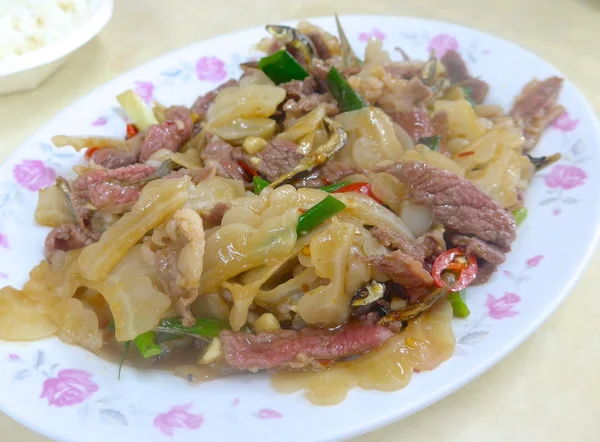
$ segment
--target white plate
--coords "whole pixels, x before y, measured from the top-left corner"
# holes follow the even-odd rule
[[[34,89],[47,79],[67,61],[69,55],[93,38],[101,31],[111,18],[113,9],[113,0],[91,0],[91,12],[88,18],[58,40],[31,52],[25,54],[15,59],[11,58],[10,61],[0,61],[0,95],[15,92]]]
[[[598,193],[600,128],[590,107],[572,84],[566,82],[559,101],[569,110],[545,134],[535,154],[563,153],[565,159],[536,177],[525,197],[530,214],[518,232],[519,236],[509,257],[488,285],[469,290],[467,301],[472,312],[468,319],[453,321],[458,343],[455,356],[434,371],[416,374],[406,389],[390,393],[352,390],[345,402],[333,407],[312,406],[301,394],[283,395],[271,389],[267,375],[243,376],[192,386],[168,373],[125,369],[121,381],[116,379],[117,367],[82,349],[68,346],[55,339],[27,344],[0,343],[0,409],[39,432],[61,440],[94,442],[140,440],[147,442],[162,441],[170,437],[178,441],[216,440],[307,441],[337,440],[362,433],[413,413],[453,392],[489,368],[521,342],[543,322],[569,292],[587,261],[597,239],[600,208]],[[55,175],[67,173],[81,157],[72,151],[53,149],[48,142],[56,133],[121,135],[125,127],[113,97],[131,86],[148,99],[155,97],[159,102],[191,104],[196,96],[230,77],[241,74],[237,64],[248,57],[248,45],[266,35],[261,27],[199,43],[166,55],[117,78],[70,106],[46,124],[0,168],[0,284],[22,285],[30,268],[42,258],[42,245],[47,230],[34,226],[33,217],[37,189],[52,183]],[[381,37],[389,51],[399,45],[415,58],[426,58],[431,47],[439,52],[456,47],[468,61],[471,71],[491,84],[488,102],[508,107],[527,81],[559,74],[554,68],[530,53],[510,43],[476,31],[449,24],[416,19],[376,16],[343,16],[345,28],[356,49],[362,51],[369,36]],[[334,32],[335,26],[332,18],[310,20]]]

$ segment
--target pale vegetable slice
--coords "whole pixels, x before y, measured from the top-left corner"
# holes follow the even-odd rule
[[[85,148],[100,147],[100,148],[107,147],[111,147],[120,150],[127,151],[129,148],[127,141],[122,139],[106,137],[77,137],[61,135],[57,135],[51,138],[53,143],[56,147],[61,147],[72,146],[77,152]]]
[[[263,313],[254,323],[255,333],[267,332],[271,332],[276,331],[281,329],[280,323],[275,316],[271,313]]]
[[[102,347],[103,341],[102,333],[99,329],[97,316],[94,311],[85,308],[80,300],[75,298],[67,298],[58,302],[51,308],[49,316],[59,328],[58,332],[58,336],[62,339],[70,343],[80,345],[92,351],[98,351]]]
[[[391,120],[388,115],[380,109],[375,107],[369,107],[358,110],[343,113],[336,116],[335,120],[340,123],[348,135],[347,145],[336,155],[335,159],[346,162],[359,167],[370,167],[385,161],[395,162],[400,160],[404,153],[404,148],[398,140]]]
[[[30,279],[24,284],[23,291],[25,295],[33,301],[40,303],[47,302],[56,298],[69,298],[74,295],[78,287],[83,285],[79,272],[77,261],[82,249],[76,249],[67,252],[57,251],[54,255],[51,263],[44,259],[36,266],[32,270],[29,275]]]
[[[238,118],[268,118],[274,113],[278,105],[285,99],[286,93],[285,89],[276,86],[257,84],[252,84],[245,87],[231,87],[221,90],[216,98],[214,103],[210,108],[207,115],[208,124],[212,127],[216,127],[228,123]]]
[[[226,123],[219,125],[208,124],[205,129],[225,140],[229,141],[242,142],[247,137],[257,137],[268,140],[272,138],[276,130],[277,125],[275,121],[269,118],[236,118]]]
[[[30,300],[21,292],[9,286],[0,289],[0,339],[12,341],[24,341],[40,339],[54,334],[57,328],[53,321],[48,317],[47,310],[43,308],[35,302]]]
[[[326,116],[326,110],[324,105],[320,105],[307,114],[296,120],[290,128],[277,135],[276,139],[282,139],[292,141],[297,143],[304,137],[315,132],[320,126],[323,120]]]
[[[207,179],[198,184],[190,186],[189,191],[188,200],[184,206],[200,213],[209,213],[212,208],[219,202],[230,202],[243,196],[245,192],[244,185],[241,180],[233,180],[215,176]]]
[[[130,119],[137,127],[140,131],[146,131],[151,125],[158,124],[158,121],[153,112],[145,103],[137,93],[130,89],[120,94],[116,98],[119,103],[125,111]]]
[[[427,163],[439,169],[447,170],[459,176],[464,176],[464,172],[462,168],[457,165],[453,160],[440,152],[434,151],[422,144],[417,144],[414,149],[407,151],[403,159],[405,161],[414,161]]]
[[[466,138],[472,141],[479,137],[485,132],[485,128],[481,124],[471,104],[466,99],[456,100],[457,101],[439,100],[435,101],[435,112],[445,111],[448,119],[448,126],[449,134],[451,138],[459,137]]]
[[[336,198],[343,202],[346,206],[346,208],[340,217],[350,216],[359,221],[366,226],[384,225],[394,231],[402,234],[406,236],[410,239],[414,239],[414,236],[409,228],[405,224],[400,217],[377,202],[368,196],[359,193],[349,192],[348,193],[336,194]]]
[[[111,271],[106,278],[99,282],[89,281],[86,285],[100,292],[108,303],[115,322],[115,335],[117,340],[121,342],[131,340],[143,333],[150,330],[158,324],[164,313],[171,305],[171,298],[155,288],[154,278],[155,270],[142,259],[141,245],[135,245]]]
[[[132,210],[124,215],[104,233],[98,242],[86,247],[81,253],[78,262],[82,275],[89,280],[95,281],[105,278],[113,267],[122,259],[130,248],[143,238],[146,233],[161,224],[177,210],[183,207],[188,199],[188,190],[191,182],[187,176],[181,179],[160,179],[147,184],[142,191],[139,200],[134,205]]]
[[[56,186],[51,186],[44,189],[40,190],[39,195],[38,202],[35,213],[35,219],[38,224],[49,227],[56,227],[64,223],[70,222],[74,221],[74,216],[65,194]]]
[[[214,337],[210,342],[201,358],[198,360],[198,364],[202,365],[206,365],[211,364],[216,362],[223,357],[223,350],[221,341],[218,337]]]
[[[260,227],[254,228],[242,222],[227,225],[221,228],[207,239],[205,252],[206,258],[202,279],[202,292],[213,292],[225,281],[243,272],[264,264],[275,262],[289,254],[292,250],[296,242],[296,232],[297,220],[299,215],[297,210],[292,209],[281,215],[270,218],[266,218]]]
[[[317,236],[311,241],[310,248],[311,259],[315,266],[315,272],[319,277],[329,279],[330,283],[316,288],[306,293],[299,301],[296,307],[296,311],[305,322],[312,324],[320,323],[330,325],[338,325],[344,322],[348,318],[350,311],[349,298],[345,292],[344,278],[346,271],[346,265],[354,237],[355,228],[352,224],[346,223],[333,222],[329,228]]]

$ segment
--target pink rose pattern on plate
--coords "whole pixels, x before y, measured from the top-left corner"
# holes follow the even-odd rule
[[[546,186],[551,189],[569,190],[584,184],[588,174],[582,169],[576,166],[557,164],[544,179]]]
[[[484,306],[487,308],[489,316],[495,319],[499,319],[508,318],[517,315],[517,311],[511,309],[522,299],[516,293],[506,292],[503,297],[496,298],[491,294],[487,293],[487,299]]]
[[[438,34],[431,39],[428,44],[427,47],[428,52],[434,51],[436,57],[439,58],[443,57],[448,50],[458,50],[459,46],[457,39],[455,37],[448,34]]]
[[[460,356],[466,356],[468,352],[465,347],[474,345],[482,341],[489,333],[488,329],[491,325],[488,319],[499,320],[510,318],[519,314],[518,310],[515,309],[521,300],[521,296],[519,295],[521,283],[531,280],[530,271],[539,266],[543,261],[544,255],[536,255],[529,258],[525,261],[525,265],[521,271],[515,274],[508,270],[503,270],[501,274],[512,281],[514,287],[514,291],[506,291],[503,296],[497,297],[490,293],[487,294],[484,304],[485,312],[479,316],[467,318],[465,325],[456,337],[457,343],[456,354]],[[467,305],[472,300],[467,299]]]
[[[190,429],[194,430],[200,428],[204,421],[204,418],[202,414],[195,414],[188,412],[192,406],[192,402],[188,404],[172,407],[167,413],[162,413],[156,416],[153,421],[153,425],[166,435],[172,437],[174,434],[174,428]]]
[[[154,83],[147,81],[136,81],[134,90],[140,97],[144,101],[149,104],[153,101],[154,91]]]
[[[4,248],[7,249],[9,248],[9,244],[7,235],[0,233],[0,248]]]
[[[83,402],[87,399],[94,393],[98,391],[98,385],[91,380],[92,374],[82,370],[74,369],[59,370],[57,377],[44,380],[41,398],[47,398],[50,406],[62,407],[65,406],[72,406]]]
[[[264,408],[259,410],[256,414],[257,417],[261,419],[279,419],[283,418],[283,414],[275,410],[266,408]]]
[[[102,126],[106,125],[108,121],[107,117],[99,117],[90,124],[93,126]]]
[[[13,168],[13,174],[17,183],[23,187],[31,191],[38,191],[54,183],[56,177],[56,173],[53,168],[47,167],[41,160],[28,160],[24,160]]]
[[[44,377],[39,398],[47,400],[49,406],[60,408],[69,407],[85,404],[80,410],[81,416],[86,417],[92,414],[97,414],[104,422],[116,425],[129,426],[131,420],[147,416],[154,416],[152,423],[155,428],[169,437],[173,437],[176,429],[196,430],[200,428],[204,422],[204,414],[192,412],[193,403],[174,406],[165,412],[160,412],[149,410],[140,402],[132,402],[112,404],[119,397],[105,396],[99,395],[100,387],[92,380],[93,374],[79,369],[65,369],[57,371],[59,364],[47,365],[45,352],[39,349],[29,360],[15,353],[7,353],[6,360],[20,368],[12,375],[13,381],[21,381],[33,375]],[[228,418],[233,422],[237,422],[237,416],[246,414],[261,419],[283,419],[283,413],[270,408],[263,408],[257,411],[249,410],[242,411],[240,405],[241,401],[239,397],[234,397],[230,402],[225,412],[232,413]]]
[[[199,80],[205,81],[218,82],[224,80],[228,75],[224,62],[218,58],[213,56],[214,57],[201,57],[196,63],[195,68],[196,74]]]
[[[563,132],[570,132],[574,131],[577,127],[579,123],[579,119],[572,118],[568,112],[565,112],[557,118],[550,126]]]
[[[359,41],[366,43],[371,39],[373,38],[377,39],[381,41],[384,41],[386,37],[385,33],[379,29],[375,27],[373,27],[370,31],[366,32],[363,32],[359,34]]]

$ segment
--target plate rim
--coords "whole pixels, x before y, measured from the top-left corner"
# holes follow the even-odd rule
[[[595,228],[586,248],[578,262],[577,266],[561,289],[556,291],[556,295],[537,312],[532,321],[521,327],[517,335],[499,345],[497,350],[463,373],[460,377],[445,383],[442,387],[422,397],[408,410],[397,412],[391,411],[384,415],[370,419],[367,423],[343,425],[334,435],[314,440],[325,442],[336,441],[358,436],[390,424],[422,410],[450,395],[482,375],[513,351],[536,331],[571,293],[574,287],[590,264],[591,259],[597,248],[600,237],[600,205],[597,203],[593,212],[595,216]],[[574,92],[583,105],[580,109],[591,126],[590,131],[600,142],[600,121],[594,109],[579,88],[554,65],[530,50],[509,40],[478,29],[446,21],[411,16],[374,14],[341,14],[340,19],[348,18],[391,19],[407,20],[428,25],[450,27],[479,36],[484,36],[498,43],[526,53],[529,57],[559,73],[572,87]],[[154,64],[161,60],[172,57],[180,52],[184,52],[201,43],[210,44],[216,41],[233,37],[244,32],[260,29],[263,25],[256,25],[242,28],[196,41],[181,47],[170,50],[122,72],[87,92],[51,116],[20,144],[2,161],[2,165],[11,162],[21,150],[38,138],[50,121],[59,118],[73,107],[78,105],[92,95],[98,94],[120,78]],[[0,411],[29,429],[47,437],[60,441],[76,441],[73,439],[60,437],[56,432],[44,429],[40,430],[35,421],[12,411],[0,401]],[[318,16],[284,20],[281,24],[295,24],[302,20],[311,21],[330,21],[334,18],[330,16]],[[600,171],[600,156],[594,163]],[[0,341],[1,349],[4,341]]]

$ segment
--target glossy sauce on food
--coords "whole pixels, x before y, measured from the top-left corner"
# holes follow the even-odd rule
[[[274,374],[272,378],[272,385],[278,392],[289,393],[304,390],[307,398],[311,403],[319,405],[332,405],[342,402],[346,397],[349,390],[357,386],[367,390],[393,391],[405,387],[410,381],[413,371],[431,370],[452,356],[455,348],[455,338],[451,327],[452,309],[449,303],[444,300],[435,305],[432,309],[409,322],[405,330],[389,339],[378,348],[354,360],[335,363],[320,372],[312,370],[292,372],[282,372]]]

